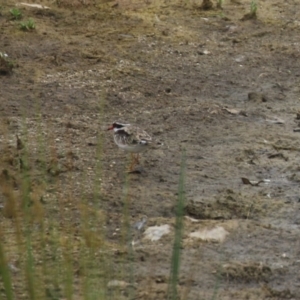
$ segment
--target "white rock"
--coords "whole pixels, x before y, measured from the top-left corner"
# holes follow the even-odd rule
[[[168,224],[164,224],[166,225],[156,226],[148,227],[144,233],[146,239],[148,239],[152,241],[158,241],[162,236],[167,234],[170,233],[170,227]]]
[[[107,287],[110,288],[126,288],[129,284],[127,282],[118,280],[112,280],[108,282]]]
[[[191,238],[195,238],[200,239],[204,241],[223,242],[228,234],[229,234],[223,227],[219,226],[211,229],[204,228],[206,229],[190,233],[189,235]]]
[[[24,3],[19,3],[16,5],[21,5],[30,7],[34,8],[45,9],[49,9],[49,7],[38,4]]]

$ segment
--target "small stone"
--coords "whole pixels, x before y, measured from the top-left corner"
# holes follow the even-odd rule
[[[203,0],[201,7],[201,9],[205,10],[209,10],[213,8],[213,4],[211,0]]]
[[[196,52],[200,55],[207,55],[211,53],[207,50],[203,50]]]
[[[239,63],[243,62],[244,60],[245,62],[245,56],[244,55],[240,55],[238,56],[234,59],[234,60]]]
[[[118,280],[112,280],[108,282],[107,287],[110,288],[126,288],[129,284],[127,282]]]
[[[249,94],[248,92],[248,100],[251,101],[263,102],[267,102],[268,101],[267,97],[263,94],[254,92],[250,92]]]

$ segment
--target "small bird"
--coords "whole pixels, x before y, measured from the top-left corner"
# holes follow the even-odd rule
[[[136,126],[129,124],[124,124],[119,122],[115,122],[106,130],[114,130],[114,140],[117,146],[121,149],[127,152],[130,152],[132,157],[132,161],[128,172],[133,172],[135,165],[139,163],[139,153],[145,151],[148,147],[152,140],[151,136],[145,131]]]
[[[145,216],[143,216],[141,220],[138,221],[132,225],[132,229],[134,230],[132,234],[133,239],[131,243],[132,245],[133,246],[138,243],[142,236],[144,229],[145,226],[147,222],[147,217]]]
[[[132,228],[138,231],[141,231],[146,223],[147,221],[147,217],[145,216],[143,216],[142,219],[133,224]]]

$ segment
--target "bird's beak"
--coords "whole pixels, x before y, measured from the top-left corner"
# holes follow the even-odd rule
[[[114,127],[113,126],[109,126],[111,127],[107,128],[107,130],[113,130]]]

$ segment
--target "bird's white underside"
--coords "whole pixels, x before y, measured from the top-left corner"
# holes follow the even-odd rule
[[[137,144],[130,146],[132,145],[117,144],[119,148],[127,152],[136,153],[138,153],[146,150],[147,148],[147,144],[143,143],[144,144]]]

